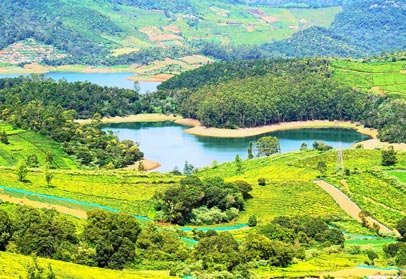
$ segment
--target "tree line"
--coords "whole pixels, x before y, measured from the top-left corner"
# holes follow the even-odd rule
[[[75,110],[76,114],[75,117],[81,119],[91,118],[96,112],[103,116],[124,116],[130,114],[136,114],[141,112],[140,103],[140,97],[138,92],[134,90],[124,89],[113,87],[104,87],[88,82],[68,82],[65,80],[56,81],[40,75],[33,75],[28,77],[8,78],[0,79],[0,104],[4,106],[12,106],[13,104],[26,105],[34,101],[40,102],[45,106],[51,106],[55,107],[59,106],[65,110]]]
[[[279,217],[270,222],[266,222],[246,234],[243,240],[238,241],[228,232],[219,233],[212,230],[205,232],[197,230],[187,233],[173,230],[169,228],[159,228],[152,222],[141,225],[133,216],[122,213],[117,214],[99,210],[89,211],[87,220],[80,225],[77,220],[49,209],[36,209],[26,206],[15,205],[6,207],[7,211],[0,209],[0,250],[28,255],[33,255],[86,265],[115,269],[138,266],[162,269],[170,269],[170,274],[176,276],[217,274],[221,273],[228,278],[251,278],[250,269],[260,266],[288,267],[295,259],[302,260],[306,259],[305,250],[333,246],[342,249],[344,242],[344,237],[341,231],[328,225],[328,221],[315,217]],[[396,257],[404,252],[404,245],[392,245],[386,250]],[[196,243],[189,247],[184,240]],[[404,227],[398,227],[403,234]],[[155,266],[159,261],[159,267]]]

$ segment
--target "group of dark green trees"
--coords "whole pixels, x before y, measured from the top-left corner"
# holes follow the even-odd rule
[[[204,125],[227,128],[250,127],[292,121],[317,120],[338,120],[357,121],[379,130],[379,136],[382,140],[392,142],[406,142],[406,134],[404,129],[406,116],[406,100],[365,93],[345,85],[333,78],[333,72],[328,59],[294,59],[292,60],[271,60],[239,61],[218,63],[205,66],[193,71],[186,72],[164,83],[159,87],[164,91],[156,93],[149,97],[155,106],[160,103],[163,112],[176,111],[187,117],[199,119]]]
[[[250,233],[243,241],[239,242],[229,233],[218,233],[214,231],[192,231],[190,235],[167,228],[160,228],[152,223],[141,225],[131,215],[110,213],[100,210],[90,211],[84,225],[78,225],[77,221],[53,210],[33,208],[15,205],[6,207],[8,211],[0,210],[0,251],[6,251],[49,258],[86,265],[117,269],[138,265],[171,270],[171,275],[185,275],[222,272],[241,278],[251,278],[248,269],[263,265],[286,267],[292,263],[295,258],[301,259],[305,258],[304,250],[311,247],[328,247],[334,245],[342,246],[344,242],[343,234],[338,230],[329,227],[325,220],[309,217],[280,217]],[[196,243],[193,247],[187,246],[183,240]]]
[[[102,87],[85,82],[71,83],[60,81],[44,80],[38,77],[31,78],[0,79],[0,119],[20,128],[40,133],[60,143],[68,154],[77,160],[79,164],[89,167],[99,167],[120,168],[140,160],[144,156],[137,144],[129,140],[121,141],[114,135],[101,130],[101,116],[107,116],[124,115],[139,112],[139,96],[136,91]],[[84,118],[94,116],[91,125],[81,125],[75,122],[75,118]]]
[[[238,216],[239,211],[244,210],[244,201],[250,198],[251,185],[243,181],[237,181],[233,183],[225,182],[221,177],[214,177],[201,180],[195,176],[187,176],[181,180],[179,185],[174,186],[167,189],[162,192],[158,192],[155,196],[156,208],[161,215],[161,219],[164,221],[182,225],[190,223],[199,225],[204,224],[212,224],[230,221]]]

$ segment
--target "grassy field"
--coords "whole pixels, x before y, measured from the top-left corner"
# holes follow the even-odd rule
[[[28,182],[18,182],[16,178],[15,172],[9,169],[0,169],[0,185],[6,186],[46,195],[50,195],[63,198],[61,199],[53,199],[42,196],[29,195],[29,198],[38,201],[57,204],[73,208],[88,210],[96,207],[91,204],[100,205],[132,214],[144,216],[154,217],[155,214],[151,200],[155,192],[164,189],[179,180],[179,178],[167,175],[155,174],[142,174],[134,172],[118,171],[68,171],[56,170],[53,172],[54,176],[52,183],[53,187],[47,187],[45,181],[44,175],[42,171],[34,171],[30,172],[27,178]],[[9,191],[5,193],[14,196],[27,196],[27,194]],[[72,199],[83,203],[74,203],[66,199]]]
[[[14,129],[11,125],[0,122],[0,132],[6,131],[10,144],[7,145],[0,142],[0,166],[4,166],[8,167],[15,166],[20,159],[25,159],[30,155],[37,155],[40,165],[44,165],[45,163],[46,154],[49,153],[53,155],[54,160],[53,165],[58,168],[65,169],[76,169],[77,165],[72,158],[71,158],[64,152],[59,144],[45,137],[35,133],[18,129]]]
[[[389,174],[398,178],[401,182],[406,183],[406,171],[402,170],[404,171],[390,171]]]
[[[334,78],[351,86],[359,88],[363,90],[373,91],[379,94],[384,94],[406,98],[406,61],[390,62],[375,62],[365,63],[343,60],[334,60],[332,64],[334,72]]]
[[[169,272],[165,271],[146,271],[128,270],[118,271],[80,265],[60,261],[38,258],[38,262],[40,266],[46,269],[50,263],[54,272],[57,276],[57,278],[76,279],[87,278],[99,279],[109,278],[113,279],[117,278],[124,279],[131,279],[129,278],[138,279],[149,279],[174,278],[169,276]],[[6,279],[17,278],[20,276],[25,279],[27,275],[27,268],[33,264],[32,257],[4,252],[0,252],[0,279]]]

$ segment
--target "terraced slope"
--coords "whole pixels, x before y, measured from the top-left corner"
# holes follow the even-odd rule
[[[334,78],[348,85],[368,91],[372,91],[378,94],[384,94],[396,97],[406,98],[406,61],[388,62],[374,62],[364,63],[352,61],[340,60],[334,60],[332,64]]]
[[[77,169],[77,166],[73,159],[71,158],[65,153],[60,145],[54,141],[47,138],[36,133],[13,128],[11,125],[0,122],[0,132],[6,132],[9,140],[9,144],[0,143],[0,166],[4,166],[8,167],[15,166],[20,159],[25,159],[31,155],[36,155],[41,166],[43,166],[48,153],[52,156],[53,160],[52,165],[57,168],[66,169]]]

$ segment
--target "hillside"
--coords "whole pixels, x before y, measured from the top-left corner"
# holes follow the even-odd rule
[[[359,63],[354,61],[321,59],[292,59],[288,60],[268,60],[234,61],[212,64],[182,74],[167,81],[160,85],[161,91],[150,97],[166,105],[162,107],[163,112],[177,112],[186,117],[198,119],[205,126],[226,128],[253,127],[292,121],[321,120],[349,120],[362,123],[369,127],[378,129],[380,138],[384,141],[395,142],[406,142],[406,135],[403,128],[405,118],[404,112],[406,104],[403,95],[405,84],[404,61]],[[167,98],[171,98],[173,106],[167,106]]]
[[[234,221],[224,224],[196,227],[203,230],[212,229],[211,237],[215,237],[213,231],[226,231],[232,234],[221,233],[216,245],[221,245],[223,236],[229,235],[241,242],[239,250],[246,252],[246,246],[255,234],[266,234],[267,225],[274,234],[266,236],[272,239],[289,238],[288,231],[283,231],[283,226],[272,228],[279,216],[289,216],[297,220],[306,216],[325,219],[328,224],[345,232],[344,248],[334,246],[323,248],[312,242],[301,244],[307,253],[288,266],[265,269],[251,266],[249,271],[256,275],[277,274],[304,275],[343,272],[363,273],[362,269],[354,269],[366,260],[366,251],[372,250],[379,254],[378,266],[385,266],[389,263],[381,248],[395,241],[388,238],[375,238],[372,230],[363,227],[345,214],[329,195],[313,182],[320,174],[317,163],[325,162],[328,168],[322,177],[348,195],[369,214],[392,229],[405,214],[402,204],[404,200],[404,184],[396,178],[400,172],[379,166],[381,158],[380,151],[355,149],[344,151],[345,168],[349,170],[342,178],[336,171],[336,151],[321,152],[317,151],[305,151],[248,160],[240,167],[234,162],[203,169],[196,174],[200,177],[208,179],[218,176],[224,177],[228,182],[245,180],[252,185],[253,190],[245,208]],[[186,257],[182,249],[187,249],[191,255],[199,255],[203,245],[207,245],[203,253],[220,253],[222,258],[213,261],[228,262],[225,256],[232,252],[213,252],[205,234],[193,232],[191,227],[172,227],[179,229],[176,233],[168,223],[154,223],[162,229],[153,229],[151,218],[160,218],[153,205],[155,193],[176,186],[182,177],[170,175],[146,174],[122,171],[54,171],[53,187],[46,187],[43,172],[30,170],[27,177],[29,183],[16,182],[12,169],[1,168],[0,184],[9,186],[0,188],[1,198],[15,198],[15,202],[36,206],[40,204],[55,206],[57,210],[68,208],[83,212],[100,208],[106,212],[98,217],[98,226],[106,223],[102,220],[107,213],[121,211],[136,217],[142,229],[136,245],[137,267],[143,270],[134,272],[132,265],[120,272],[74,265],[70,263],[39,259],[44,269],[49,262],[58,278],[75,278],[81,274],[90,274],[94,277],[105,275],[127,278],[139,278],[165,275],[168,271],[144,271],[153,268],[175,272],[180,275],[209,273],[215,271],[211,268],[202,268],[193,257]],[[91,256],[94,251],[86,247],[86,228],[90,221],[43,211],[42,215],[63,220],[67,231],[71,223],[75,225],[79,243],[71,242],[87,251],[87,264],[94,260]],[[22,256],[1,252],[0,257],[7,259],[18,272],[23,273],[32,260]],[[31,212],[7,203],[1,203],[0,208],[9,214],[13,221],[19,215]],[[81,254],[76,255],[75,250],[65,245],[54,247],[64,253],[64,260],[74,262],[83,259]],[[250,229],[245,225],[253,214],[258,218],[258,226]],[[399,161],[395,169],[406,168],[406,156],[398,153]],[[10,276],[10,265],[0,266],[4,274]],[[191,270],[183,265],[185,261],[193,266]],[[260,178],[266,181],[265,185],[257,184]],[[46,243],[35,246],[29,249],[37,249]],[[58,253],[47,257],[59,258]],[[370,269],[371,275],[379,270]],[[16,242],[19,247],[24,247],[21,242]],[[388,268],[387,272],[395,272]]]
[[[174,3],[167,1],[121,1],[115,0],[103,1],[93,0],[84,2],[80,1],[52,0],[27,2],[6,0],[1,3],[0,23],[1,29],[0,49],[6,48],[2,55],[7,57],[21,49],[34,53],[38,52],[43,54],[32,56],[22,60],[20,55],[15,55],[15,59],[0,58],[0,61],[15,64],[37,62],[42,56],[44,63],[62,59],[61,55],[67,56],[61,63],[71,63],[92,64],[110,63],[104,59],[111,54],[115,56],[136,52],[142,49],[157,48],[166,50],[159,58],[173,57],[170,49],[174,48],[190,54],[200,52],[194,47],[197,42],[202,41],[227,45],[256,45],[270,41],[286,39],[296,32],[315,26],[328,27],[341,8],[331,5],[309,9],[299,7],[287,8],[248,5],[234,1],[203,1],[187,0]],[[27,45],[27,39],[34,40],[38,45],[37,51]],[[40,44],[46,44],[52,51],[45,50]],[[112,58],[112,63],[118,63]]]

